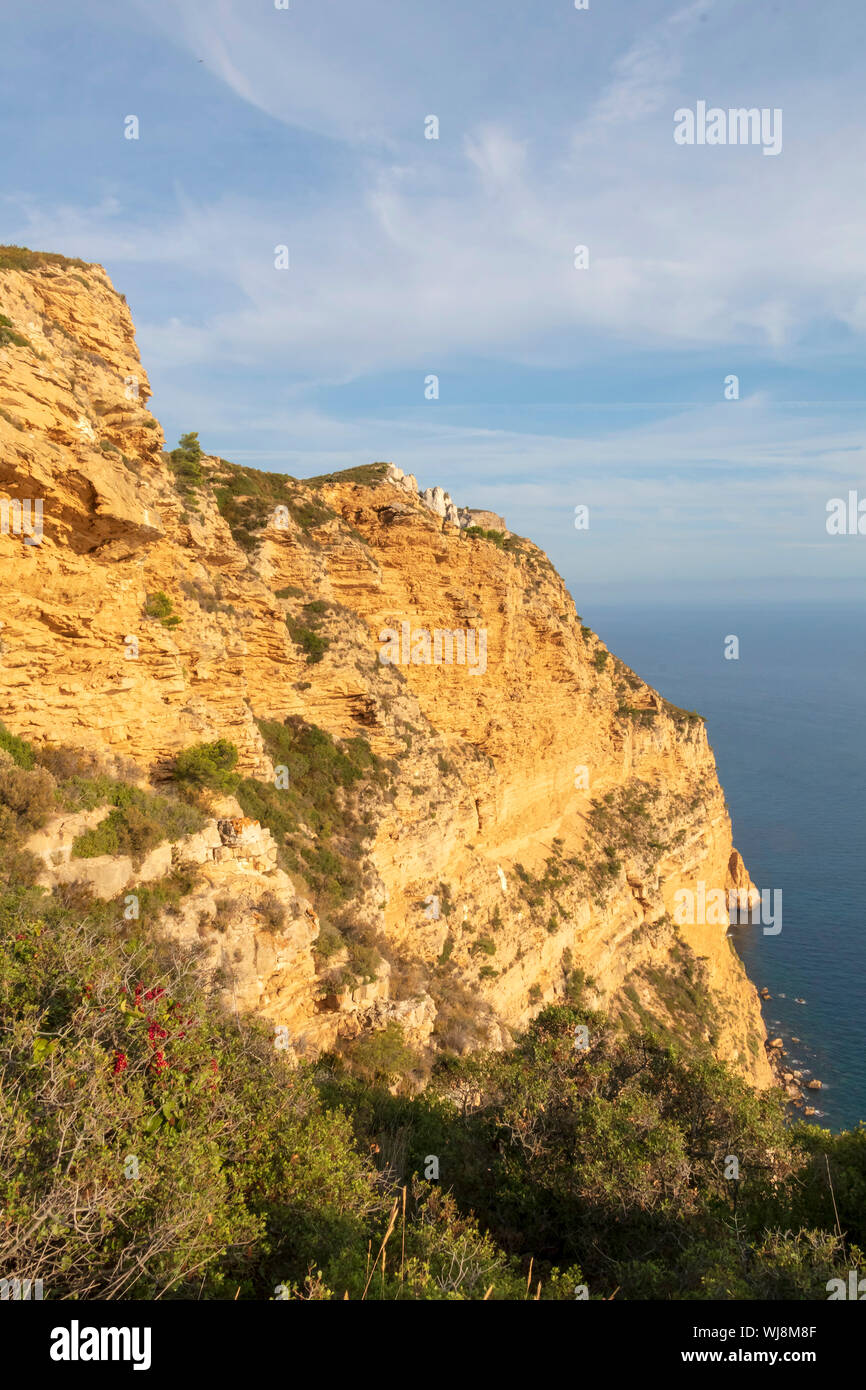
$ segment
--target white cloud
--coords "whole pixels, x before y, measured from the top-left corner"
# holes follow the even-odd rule
[[[406,367],[429,372],[471,355],[578,366],[623,341],[636,351],[685,350],[696,346],[789,351],[829,323],[861,336],[866,328],[866,247],[860,231],[866,218],[866,134],[838,129],[841,90],[808,63],[773,82],[784,93],[786,145],[780,159],[764,160],[758,148],[678,148],[672,141],[672,111],[696,68],[720,95],[740,80],[737,45],[729,42],[727,10],[706,0],[655,7],[652,22],[641,3],[604,19],[557,10],[541,22],[518,6],[483,0],[476,9],[448,0],[435,9],[414,0],[254,8],[230,0],[148,0],[146,12],[236,95],[286,123],[340,138],[355,154],[331,184],[311,176],[302,208],[282,190],[279,167],[265,198],[228,191],[196,203],[178,187],[174,212],[124,209],[115,194],[94,208],[21,206],[21,237],[105,261],[121,281],[124,262],[176,265],[223,291],[199,297],[193,279],[185,310],[164,323],[138,311],[142,343],[166,365],[279,358],[289,377],[349,376]],[[444,122],[441,141],[424,141],[423,119],[432,105]],[[290,245],[292,270],[274,270],[273,247]],[[573,269],[573,247],[590,246],[590,269]],[[793,0],[800,23],[811,12]],[[609,55],[596,72],[595,51]]]

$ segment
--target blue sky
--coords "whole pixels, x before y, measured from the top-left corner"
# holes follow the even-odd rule
[[[287,11],[266,0],[40,1],[5,19],[0,71],[4,131],[0,239],[100,261],[129,300],[158,415],[170,439],[196,428],[206,448],[239,462],[303,476],[384,458],[450,490],[457,503],[491,507],[548,550],[585,613],[604,601],[748,601],[782,597],[847,602],[862,594],[866,537],[828,537],[826,500],[866,486],[863,449],[866,306],[866,125],[863,121],[866,12],[860,0],[591,0],[588,12],[565,0],[291,0]],[[678,146],[673,139],[675,109],[707,105],[782,109],[784,147],[776,158],[753,146]],[[590,530],[573,529],[576,503],[590,506]],[[739,376],[740,400],[723,399],[727,375]],[[589,246],[589,269],[574,269],[575,245]],[[424,378],[439,376],[439,400],[424,399]],[[275,269],[274,247],[288,245],[290,269]],[[439,117],[439,140],[424,139],[426,116]],[[140,139],[124,139],[126,116],[138,116]]]

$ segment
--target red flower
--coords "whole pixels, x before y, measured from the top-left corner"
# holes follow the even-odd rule
[[[120,1052],[116,1054],[114,1070],[114,1075],[117,1075],[123,1072],[127,1067],[127,1057],[125,1053]]]

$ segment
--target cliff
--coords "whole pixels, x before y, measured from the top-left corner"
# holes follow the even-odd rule
[[[758,999],[723,925],[676,925],[672,909],[678,888],[747,886],[702,720],[670,705],[615,657],[581,621],[560,576],[532,542],[486,524],[495,514],[442,505],[385,463],[306,481],[241,469],[194,446],[166,455],[127,307],[100,267],[16,252],[0,259],[0,502],[7,501],[0,543],[0,721],[30,742],[91,750],[118,767],[135,764],[141,785],[160,786],[181,749],[224,738],[236,746],[245,789],[212,804],[207,830],[165,852],[153,875],[190,862],[198,876],[181,908],[153,925],[192,940],[221,916],[207,944],[234,1001],[287,1026],[297,1052],[313,1051],[395,1020],[418,1047],[498,1044],[580,980],[630,1027],[648,1022],[685,1041],[699,1035],[761,1088],[772,1084]],[[341,749],[370,750],[369,775],[347,774],[333,794],[340,821],[325,832],[296,813],[291,825],[249,812],[259,786],[296,788],[315,801],[315,757],[282,768],[274,727],[326,731]],[[39,833],[46,887],[79,876],[104,898],[140,880],[141,869],[73,857],[74,827],[55,822]],[[326,832],[342,894],[322,882],[321,842]]]

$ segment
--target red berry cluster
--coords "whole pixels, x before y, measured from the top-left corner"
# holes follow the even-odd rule
[[[159,1075],[169,1070],[169,1062],[160,1044],[171,1036],[169,1031],[160,1024],[155,1017],[146,1012],[148,1005],[158,1005],[167,992],[164,987],[158,987],[146,990],[142,981],[134,985],[133,1009],[146,1015],[148,1027],[147,1032],[148,1042],[152,1055],[148,1068],[152,1074]],[[176,1040],[184,1039],[197,1022],[194,1017],[184,1018],[180,1004],[176,1001],[170,1003],[166,1000],[170,1022],[177,1027]],[[126,1070],[128,1063],[126,1053],[117,1053],[113,1075],[119,1075]],[[219,1066],[217,1059],[213,1056],[210,1060],[210,1067],[213,1074],[208,1089],[216,1089]],[[190,1069],[182,1065],[175,1065],[175,1071],[186,1072]],[[121,987],[121,994],[127,994],[126,987]]]

